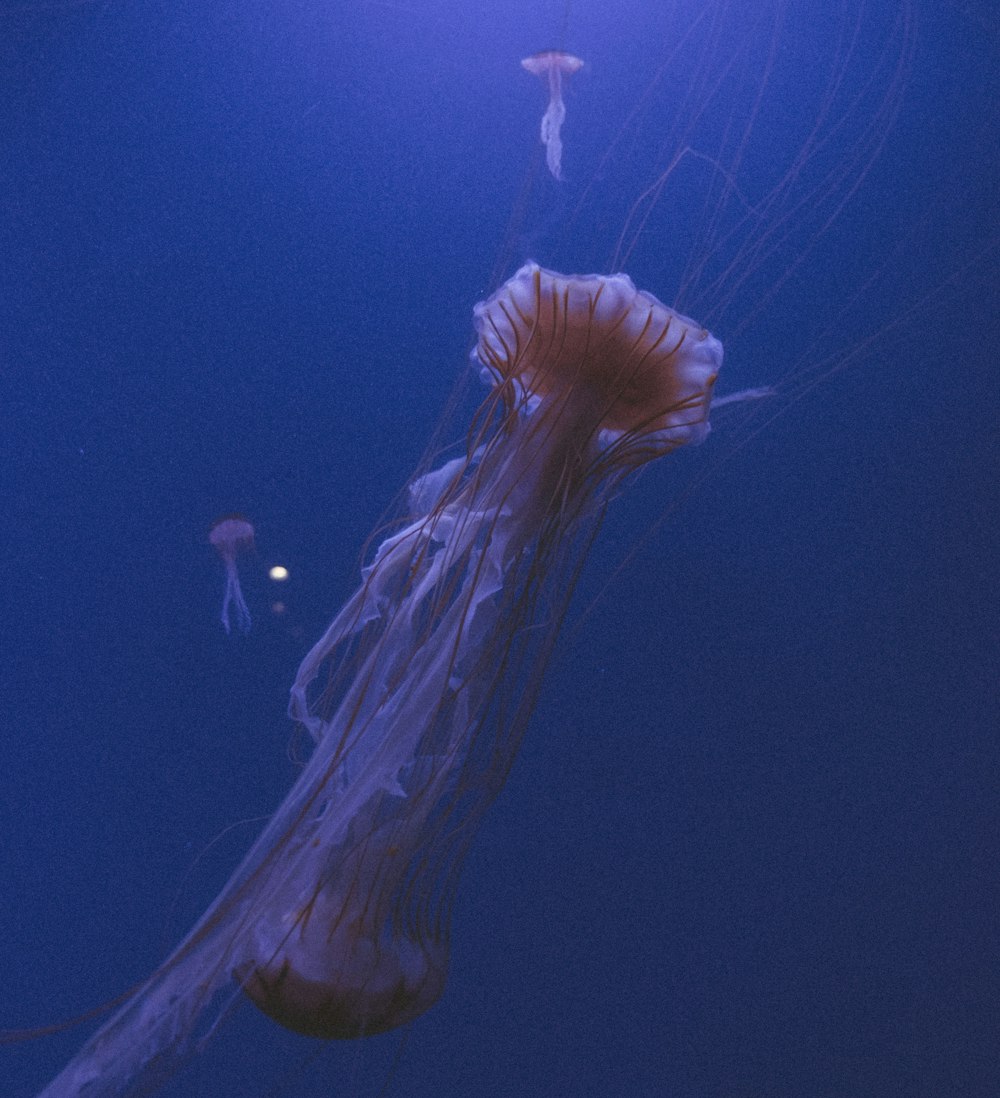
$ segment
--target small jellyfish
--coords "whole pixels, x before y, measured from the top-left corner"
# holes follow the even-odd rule
[[[570,75],[578,71],[584,63],[581,59],[564,52],[550,50],[531,55],[521,61],[522,66],[528,71],[540,77],[548,77],[549,103],[541,123],[541,139],[547,150],[546,159],[550,172],[556,180],[561,180],[561,162],[562,144],[559,132],[566,113],[562,97],[562,73]]]
[[[246,517],[240,514],[228,514],[217,519],[210,528],[209,541],[216,549],[224,563],[226,572],[226,583],[220,619],[227,633],[230,633],[230,606],[235,607],[236,627],[242,632],[249,632],[251,625],[251,616],[241,590],[235,558],[239,552],[253,547],[254,528]]]

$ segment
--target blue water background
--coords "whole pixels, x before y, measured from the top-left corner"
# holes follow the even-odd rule
[[[528,256],[565,269],[605,269],[629,204],[671,156],[661,146],[689,78],[682,55],[641,100],[698,5],[577,0],[565,28],[563,2],[326,3],[321,0],[127,0],[35,7],[5,1],[0,46],[0,818],[0,1026],[37,1026],[82,1012],[145,977],[206,906],[296,775],[285,699],[298,662],[355,583],[362,545],[419,460],[469,354],[472,306]],[[591,561],[522,754],[474,848],[458,892],[450,979],[443,1001],[410,1029],[388,1095],[615,1095],[709,1098],[996,1095],[1000,1008],[998,848],[998,261],[998,42],[988,4],[920,4],[919,36],[900,116],[873,171],[773,301],[762,293],[781,279],[798,244],[762,260],[734,307],[713,318],[711,300],[682,300],[728,344],[722,391],[775,382],[830,350],[871,347],[757,432],[741,415],[721,416],[709,444],[652,469],[616,506]],[[286,1034],[245,1006],[198,1062],[163,1093],[191,1098],[375,1095],[389,1076],[400,1036],[330,1047]],[[809,128],[830,5],[795,5],[779,37],[773,96],[739,180],[748,195]],[[712,172],[689,163],[627,265],[639,285],[672,302]],[[536,134],[544,93],[518,59],[557,44],[588,61],[568,87],[563,185],[547,179]],[[218,622],[223,572],[206,538],[215,517],[238,510],[254,520],[258,551],[240,562],[255,625],[248,636],[226,636]],[[32,1095],[85,1039],[86,1028],[1,1050],[0,1095]],[[874,59],[893,27],[890,12],[866,16],[864,48]],[[883,264],[833,336],[825,328]],[[712,19],[749,19],[739,8],[708,6]],[[267,580],[272,562],[291,569],[285,586]]]

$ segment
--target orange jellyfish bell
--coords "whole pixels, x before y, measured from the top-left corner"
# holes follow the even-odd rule
[[[552,413],[566,424],[579,414],[590,427],[589,447],[599,455],[636,464],[690,442],[701,441],[709,430],[708,415],[713,387],[722,361],[722,345],[705,328],[637,288],[625,274],[566,276],[527,263],[491,299],[476,306],[474,313],[478,335],[477,358],[499,379],[515,385],[504,390],[508,399],[521,400],[520,392],[558,406]]]
[[[576,73],[585,64],[582,60],[568,53],[552,50],[548,50],[529,56],[521,61],[521,66],[531,73],[547,80],[549,92],[549,103],[541,123],[541,139],[546,148],[546,157],[549,170],[555,179],[561,180],[561,165],[562,145],[560,133],[566,112],[562,96],[562,76]]]

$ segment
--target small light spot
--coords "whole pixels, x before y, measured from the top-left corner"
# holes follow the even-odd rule
[[[273,565],[269,571],[269,577],[272,581],[279,582],[286,581],[289,577],[289,573],[287,568],[281,565]]]

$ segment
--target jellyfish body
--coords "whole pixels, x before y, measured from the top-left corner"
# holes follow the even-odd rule
[[[236,627],[243,633],[249,632],[251,625],[251,616],[241,589],[236,561],[237,553],[253,547],[254,531],[252,524],[241,514],[232,514],[221,517],[212,524],[209,534],[209,541],[216,549],[224,564],[226,580],[220,619],[227,634],[231,632],[230,607],[234,609]]]
[[[154,1089],[194,1043],[198,1021],[233,980],[261,1010],[290,1029],[318,1037],[360,1037],[406,1024],[440,996],[447,974],[449,919],[457,872],[481,817],[502,786],[516,753],[578,572],[607,502],[631,469],[706,435],[712,388],[722,359],[722,346],[704,329],[637,289],[626,276],[562,276],[529,264],[475,310],[476,361],[491,390],[474,421],[465,454],[414,480],[404,525],[384,540],[363,572],[361,584],[301,664],[291,692],[290,712],[314,740],[313,753],[290,793],[227,886],[179,948],[44,1091],[44,1098],[105,1097]]]
[[[582,67],[583,61],[571,54],[550,50],[535,54],[523,59],[521,63],[526,70],[547,80],[549,96],[548,106],[541,122],[541,139],[546,148],[546,159],[550,172],[556,180],[561,180],[561,157],[562,153],[561,128],[566,112],[562,96],[562,75],[571,75]]]

